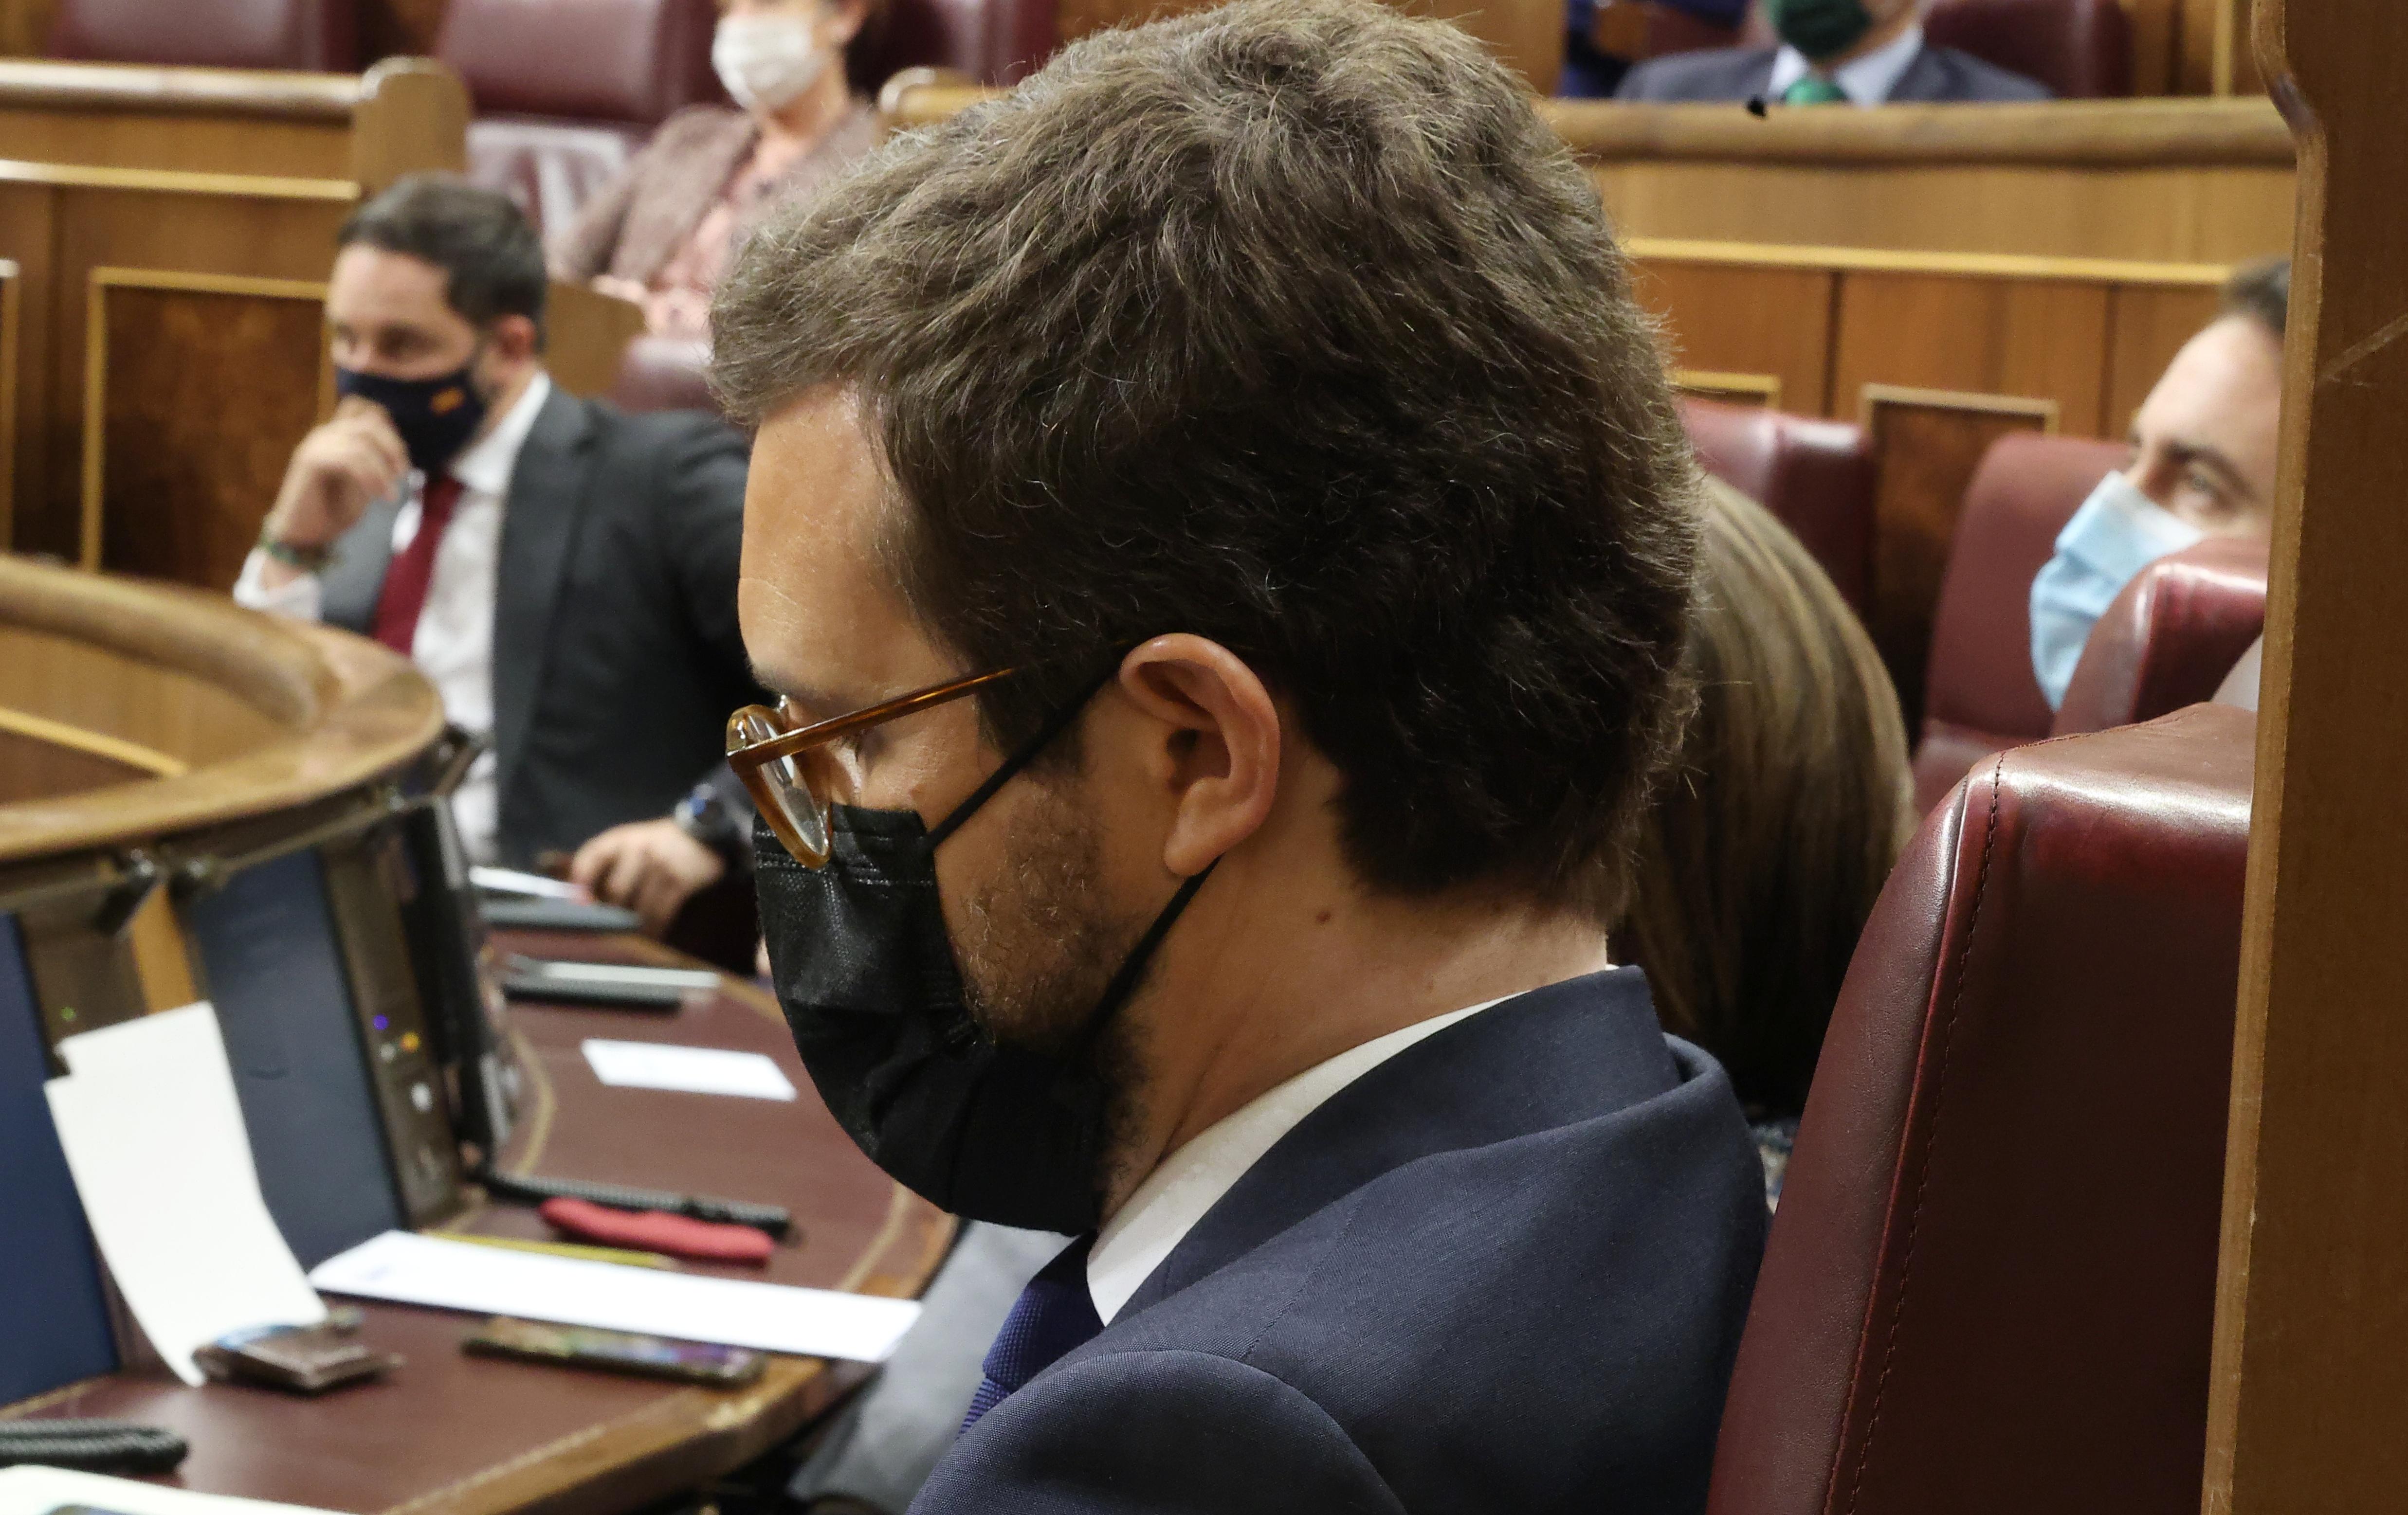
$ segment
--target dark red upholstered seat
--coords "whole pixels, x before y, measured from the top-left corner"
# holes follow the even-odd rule
[[[1875,465],[1869,438],[1861,427],[1759,408],[1685,398],[1682,407],[1684,426],[1705,469],[1763,505],[1794,532],[1828,575],[1844,599],[1862,615],[1868,608],[1870,584]]]
[[[468,132],[469,178],[511,195],[543,233],[557,231],[590,195],[616,177],[662,120],[689,105],[724,100],[709,58],[718,11],[713,0],[451,0],[437,51],[466,80],[478,113]]]
[[[706,379],[710,350],[704,342],[645,334],[635,338],[624,352],[609,399],[624,411],[690,410],[716,410],[717,407]]]
[[[2061,736],[2144,722],[2213,697],[2239,660],[2262,633],[2266,614],[2268,549],[2263,540],[2213,538],[2151,565],[2129,583],[2101,619],[2086,646],[2052,729]]]
[[[2192,1515],[2200,1489],[2254,739],[2252,717],[2223,707],[2198,707],[2144,725],[2018,749],[1986,762],[1927,822],[1886,887],[1859,943],[1822,1052],[1743,1336],[1717,1451],[1709,1515]]]
[[[1952,47],[2044,83],[2062,98],[2120,97],[2130,94],[2132,82],[2131,21],[2120,0],[1938,0],[1925,18],[1927,39],[1934,45]]]
[[[1926,38],[1934,45],[1952,47],[2043,83],[2063,98],[2116,97],[2131,93],[2132,45],[2129,19],[2119,0],[1936,0],[1925,16]],[[1769,46],[1775,40],[1758,2],[1750,11],[1743,34],[1749,45]]]
[[[1992,446],[1969,487],[1936,606],[1927,676],[1922,731],[1914,763],[1918,805],[1928,809],[1975,764],[1999,750],[2048,736],[2054,719],[2030,664],[2029,593],[2033,579],[2051,555],[2055,538],[2100,479],[2125,464],[2128,450],[2118,444],[2017,434]]]
[[[1056,44],[1056,0],[887,0],[871,47],[858,50],[850,65],[856,89],[872,96],[887,79],[910,66],[952,69],[990,86],[1016,83],[1041,64]]]
[[[357,0],[57,0],[48,44],[49,56],[64,60],[322,72],[357,72],[361,64],[357,36]]]

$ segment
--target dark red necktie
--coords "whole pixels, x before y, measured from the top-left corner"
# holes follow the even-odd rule
[[[423,491],[421,522],[413,538],[391,562],[379,598],[374,624],[375,638],[407,657],[411,655],[415,631],[428,593],[437,552],[464,490],[460,481],[448,476],[427,483]]]

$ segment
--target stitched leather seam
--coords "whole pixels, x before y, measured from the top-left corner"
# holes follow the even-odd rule
[[[1954,1032],[1964,996],[1971,953],[1976,939],[1997,835],[2004,754],[1993,761],[1990,803],[1971,915],[1956,967],[1957,982],[1940,1029],[1940,1053],[1928,1135],[1923,1141],[1898,1290],[1883,1348],[1883,1367],[1876,1383],[1865,1435],[1853,1470],[1845,1509],[1854,1515],[1879,1425],[1887,1384],[1894,1363],[1896,1337],[1907,1305],[1919,1227],[1943,1108],[1947,1074],[1954,1043]]]

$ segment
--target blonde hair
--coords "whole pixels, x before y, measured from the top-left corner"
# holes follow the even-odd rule
[[[1687,658],[1699,702],[1696,719],[1642,824],[1630,907],[1612,934],[1616,956],[1646,969],[1665,1028],[1704,1047],[1723,1061],[1751,1115],[1788,1115],[1799,1108],[1842,980],[1865,921],[1916,819],[1903,724],[1894,687],[1865,630],[1800,542],[1761,506],[1716,480],[1705,489],[1700,590]]]

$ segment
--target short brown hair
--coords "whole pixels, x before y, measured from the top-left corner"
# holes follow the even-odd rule
[[[2277,257],[2247,264],[2234,271],[2223,289],[2221,307],[2223,315],[2244,315],[2262,323],[2279,342],[2286,337],[2290,280],[2290,262]]]
[[[503,193],[480,187],[453,173],[427,172],[408,175],[350,213],[337,234],[337,249],[362,244],[416,258],[445,272],[447,306],[480,329],[503,315],[528,316],[541,338],[549,284],[541,240],[515,203]]]
[[[1253,0],[1075,44],[1012,94],[889,145],[852,179],[761,226],[720,292],[713,314],[716,385],[734,413],[757,420],[813,386],[840,381],[858,390],[901,499],[893,560],[916,615],[969,667],[1034,667],[982,703],[997,742],[1013,746],[1118,650],[1162,632],[1190,631],[1227,645],[1295,706],[1307,736],[1345,776],[1340,817],[1350,861],[1372,888],[1422,894],[1477,881],[1604,914],[1619,893],[1621,844],[1684,707],[1678,669],[1695,550],[1694,472],[1656,350],[1592,187],[1513,78],[1455,28],[1342,0]]]
[[[1641,830],[1629,914],[1612,931],[1615,958],[1645,967],[1666,1029],[1701,1044],[1723,1063],[1742,1100],[1757,1117],[1795,1115],[1801,1108],[1828,1021],[1862,928],[1915,822],[1907,745],[1895,689],[1870,638],[1825,573],[1793,535],[1760,506],[1725,485],[1708,485],[1701,584],[1687,662],[1699,692],[1699,710]]]

